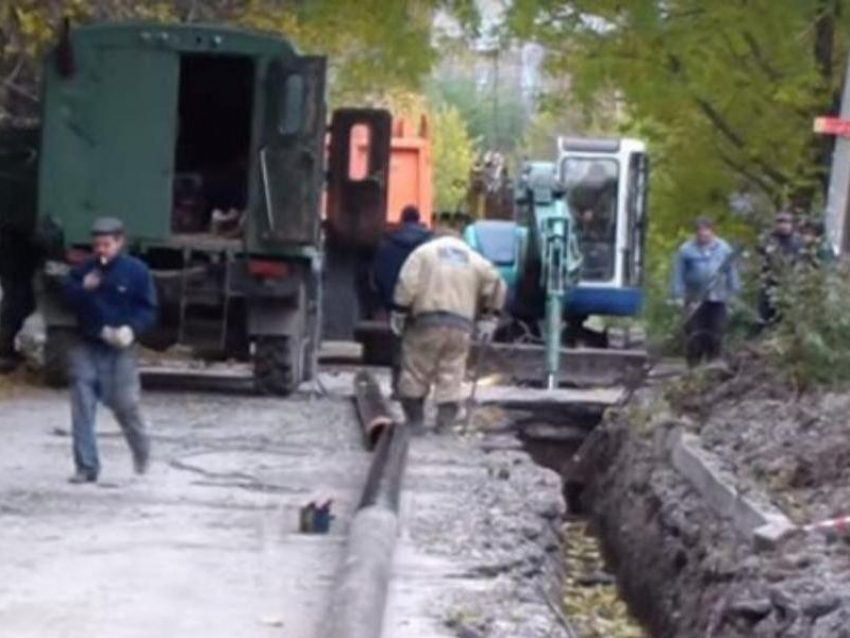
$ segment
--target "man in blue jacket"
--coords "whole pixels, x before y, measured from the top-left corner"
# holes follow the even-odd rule
[[[697,220],[695,237],[681,246],[675,259],[673,273],[673,297],[685,310],[686,355],[689,366],[694,366],[704,361],[712,361],[720,356],[727,323],[727,306],[732,297],[740,291],[740,281],[733,251],[729,244],[715,234],[713,222],[709,218],[702,217]]]
[[[402,267],[411,253],[418,247],[433,238],[432,232],[422,224],[419,210],[416,206],[408,205],[402,211],[400,228],[386,237],[377,250],[372,267],[373,280],[379,294],[382,306],[388,314],[395,310],[394,292]],[[401,364],[401,341],[398,335],[394,335],[392,345],[392,384],[394,392],[399,377]]]
[[[140,384],[133,344],[138,336],[153,327],[157,318],[157,302],[154,284],[147,266],[139,260],[123,253],[125,234],[120,219],[103,218],[96,221],[92,229],[93,257],[69,273],[62,284],[66,301],[76,315],[80,340],[68,355],[71,390],[75,473],[69,481],[77,484],[97,481],[100,469],[95,433],[95,412],[99,400],[112,410],[131,449],[135,472],[141,474],[146,471],[150,454],[150,444],[145,423],[140,412]]]

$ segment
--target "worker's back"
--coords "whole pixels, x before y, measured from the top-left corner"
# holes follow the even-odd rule
[[[496,268],[457,237],[449,236],[433,240],[419,247],[410,255],[401,272],[395,292],[395,304],[409,309],[414,316],[432,313],[451,313],[472,322],[476,319],[481,305],[484,310],[498,310],[504,302],[505,286]]]

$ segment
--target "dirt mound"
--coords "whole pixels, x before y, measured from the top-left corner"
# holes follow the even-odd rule
[[[765,491],[780,508],[797,523],[803,524],[850,514],[850,438],[847,426],[847,416],[850,412],[850,391],[814,391],[798,394],[773,373],[765,362],[751,357],[727,378],[721,380],[696,373],[680,381],[678,386],[667,390],[667,394],[683,413],[694,419],[704,447],[723,459],[728,468],[745,486],[751,485]]]

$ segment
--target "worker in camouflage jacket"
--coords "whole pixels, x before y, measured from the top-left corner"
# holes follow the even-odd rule
[[[785,281],[801,256],[803,245],[800,235],[795,230],[793,217],[790,211],[782,209],[776,217],[773,230],[760,240],[758,250],[761,261],[759,298],[759,315],[763,326],[774,324],[780,319],[777,301],[777,293],[781,284]]]
[[[472,335],[477,331],[479,340],[491,340],[496,327],[495,316],[505,303],[506,286],[496,267],[453,234],[443,236],[421,245],[407,259],[401,271],[394,293],[395,310],[391,316],[393,332],[402,336],[402,360],[398,391],[409,426],[420,430],[424,420],[424,400],[432,389],[437,407],[437,430],[453,425],[459,411]]]

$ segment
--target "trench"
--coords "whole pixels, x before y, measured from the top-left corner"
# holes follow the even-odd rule
[[[570,633],[577,638],[646,638],[650,635],[637,619],[642,615],[635,613],[622,595],[615,569],[606,558],[602,540],[584,507],[584,487],[568,479],[574,457],[588,436],[602,421],[601,411],[585,411],[558,418],[554,415],[523,415],[516,419],[518,426],[518,436],[525,450],[536,464],[559,474],[562,479],[562,492],[566,513],[563,525],[561,586],[564,617]]]

